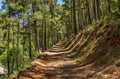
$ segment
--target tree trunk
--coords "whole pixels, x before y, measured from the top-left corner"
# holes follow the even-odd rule
[[[23,56],[23,60],[22,58],[23,64],[23,68],[24,66],[24,61],[26,60],[24,60],[25,48],[25,43],[22,44],[22,48],[23,52],[22,50]]]
[[[81,1],[79,0],[79,4],[78,2],[79,6],[78,17],[79,22],[80,26],[79,24],[79,30],[82,30],[84,25],[84,23],[83,25],[84,21],[82,11],[81,5]]]
[[[42,32],[43,30],[42,34],[43,38],[42,36],[43,40],[42,38],[43,43],[42,41],[43,45],[42,46],[43,50],[46,50],[46,24],[45,19],[42,24]]]
[[[77,30],[76,17],[76,7],[75,0],[73,0],[73,16],[74,28],[74,32],[75,36],[77,34]]]
[[[100,17],[100,12],[101,14],[100,7],[100,0],[96,0],[97,9],[96,7],[97,13],[97,18],[99,21]]]
[[[29,20],[29,58],[32,59],[32,51],[31,48],[32,50],[31,41],[31,25]]]
[[[118,8],[120,12],[120,0],[118,0]]]
[[[48,49],[45,47],[47,46],[46,41],[47,40],[46,37],[46,31],[47,23],[45,19],[45,23],[44,21],[45,24],[44,29],[44,47],[45,45],[44,50]]]
[[[73,3],[72,5],[73,1],[71,0],[69,0],[69,3],[71,3],[71,7],[70,12],[71,10],[70,15],[70,22],[69,20],[70,30],[69,29],[68,33],[74,32],[73,27],[73,21],[74,23],[73,18]]]
[[[14,25],[12,28],[12,33],[13,31],[12,36],[13,40],[12,41],[12,48],[15,49],[15,41],[14,36],[15,38],[14,33]],[[14,58],[16,57],[15,54],[12,58],[12,62],[11,69],[11,73],[13,73],[15,62],[16,59]],[[14,54],[16,52],[15,50]]]
[[[100,7],[100,0],[93,0],[93,5],[94,17],[95,20],[99,20],[100,18],[100,12],[101,14]]]
[[[34,38],[35,44],[35,48],[38,53],[40,53],[40,49],[39,44],[37,31],[37,23],[36,25],[37,21],[38,20],[34,20],[33,26],[34,30],[34,36],[35,34]],[[33,13],[34,14],[36,8],[36,4],[35,1],[32,5]]]
[[[32,52],[31,47],[32,49],[31,44],[31,36],[29,32],[29,58],[32,59]]]
[[[88,19],[88,23],[90,24],[92,22],[91,17],[89,5],[88,0],[86,0],[87,7]]]
[[[9,44],[10,44],[10,25],[9,24],[8,25],[6,24],[7,27],[7,70],[8,70],[8,78],[10,74],[10,55],[9,55]],[[7,22],[6,22],[7,23]]]
[[[98,19],[96,17],[96,0],[93,0],[93,8],[94,16],[94,20]]]
[[[19,69],[18,70],[19,66],[18,68],[19,65],[19,60],[18,62],[19,58],[19,32],[20,32],[19,28],[19,24],[18,22],[17,29],[17,45],[16,43],[17,48],[16,46],[17,50],[16,55],[17,53],[16,58],[16,65],[18,71]]]
[[[108,13],[109,13],[113,12],[111,10],[110,0],[107,0],[107,7]]]

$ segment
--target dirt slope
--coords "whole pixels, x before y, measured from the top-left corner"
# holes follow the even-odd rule
[[[27,70],[23,71],[20,72],[18,76],[18,79],[119,79],[120,77],[120,66],[119,64],[117,65],[105,65],[98,68],[97,69],[94,65],[94,63],[89,64],[85,66],[81,66],[83,65],[81,63],[69,58],[67,55],[69,55],[69,53],[61,52],[57,53],[49,52],[43,52],[47,54],[44,55],[39,57],[40,58],[33,61],[31,67],[27,68]],[[117,62],[119,63],[119,61]]]
[[[99,22],[93,25],[86,28],[82,31],[76,36],[75,37],[71,37],[68,39],[53,46],[53,48],[49,49],[48,52],[44,52],[35,60],[31,63],[31,66],[24,71],[22,71],[18,74],[17,78],[20,79],[120,79],[120,38],[120,34],[118,34],[116,33],[119,26],[119,24],[117,27],[117,23],[119,20],[113,21],[115,20],[110,20],[109,23],[104,23],[103,21],[99,21]],[[75,58],[77,59],[72,59]]]
[[[82,66],[81,63],[78,62],[72,59],[71,60],[68,56],[67,57],[68,53],[59,53],[47,52],[43,52],[50,56],[43,56],[40,60],[40,58],[35,60],[34,62],[33,60],[31,67],[27,68],[27,70],[23,71],[20,72],[18,76],[18,79],[119,79],[120,77],[120,66],[112,65],[113,66],[108,65],[105,65],[98,68],[94,67],[94,63],[89,64],[85,66]]]

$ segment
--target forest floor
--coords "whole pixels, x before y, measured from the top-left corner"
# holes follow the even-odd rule
[[[68,54],[65,50],[64,52],[43,52],[43,55],[39,56],[38,59],[34,60],[31,64],[31,66],[24,71],[19,72],[19,74],[17,79],[120,79],[120,67],[119,65],[115,66],[117,65],[104,65],[100,67],[96,67],[94,66],[94,62],[84,66],[82,66],[80,62],[76,61],[75,59],[71,59],[69,56],[69,52]],[[57,46],[53,46],[52,50],[59,50],[60,48],[60,47],[56,45]]]

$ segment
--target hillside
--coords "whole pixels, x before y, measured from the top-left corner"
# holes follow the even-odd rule
[[[119,72],[120,66],[120,0],[0,0],[0,63],[4,66],[2,66],[0,75],[0,79],[120,79],[120,70]]]
[[[57,44],[47,51],[42,53],[38,58],[31,63],[31,66],[24,71],[19,72],[18,76],[16,77],[19,79],[120,79],[120,36],[118,30],[119,28],[120,30],[120,19],[116,18],[111,18],[113,19],[109,19],[106,23],[106,21],[101,20],[87,27],[82,31],[75,36],[76,37],[71,36],[70,38],[63,40]]]

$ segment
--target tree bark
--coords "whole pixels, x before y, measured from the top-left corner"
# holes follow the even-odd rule
[[[87,7],[88,19],[88,23],[90,24],[92,22],[91,17],[89,5],[88,0],[86,0]]]
[[[96,0],[97,10],[96,8],[97,12],[97,18],[99,21],[100,17],[100,12],[101,14],[100,7],[100,0]]]
[[[37,26],[36,22],[37,24],[37,20],[35,18],[33,25],[34,31],[34,33],[35,37],[34,35],[35,44],[35,48],[38,53],[40,53],[40,50],[38,38]],[[33,13],[33,15],[36,10],[36,4],[35,1],[32,5]]]
[[[77,30],[76,17],[76,7],[75,0],[73,0],[73,16],[74,28],[74,32],[75,36],[77,34]]]
[[[78,2],[79,6],[78,16],[79,18],[79,22],[80,26],[79,24],[79,30],[82,30],[84,25],[84,21],[82,11],[81,5],[81,1],[79,0],[79,4]]]
[[[101,14],[100,7],[100,0],[93,0],[93,5],[94,17],[95,20],[99,20],[100,18],[100,12]]]
[[[8,70],[8,77],[10,76],[10,55],[9,55],[9,49],[10,49],[9,46],[10,45],[10,25],[9,24],[8,25],[6,24],[7,27],[7,70]],[[7,23],[7,22],[6,22]]]
[[[31,30],[30,32],[31,27],[30,29],[31,25],[29,22],[29,58],[32,59],[32,52],[31,48],[32,50],[31,39]]]
[[[96,16],[96,0],[93,0],[93,7],[94,17],[95,21],[97,19]]]
[[[19,27],[19,23],[18,21],[17,30],[17,42],[16,47],[17,45],[16,49],[17,47],[17,51],[16,55],[17,53],[16,58],[16,65],[18,71],[19,69],[18,70],[19,63],[18,59],[19,61],[19,31],[20,33]]]
[[[109,13],[113,12],[111,10],[110,0],[107,0],[107,7],[108,13]]]
[[[118,8],[120,12],[120,0],[118,0]]]
[[[42,37],[43,35],[42,40],[43,45],[42,46],[43,50],[46,50],[46,24],[45,20],[43,20],[42,27]]]

